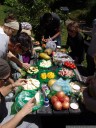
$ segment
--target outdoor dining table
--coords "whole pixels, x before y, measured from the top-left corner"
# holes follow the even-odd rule
[[[63,126],[65,127],[67,125],[75,125],[80,124],[78,125],[87,124],[91,124],[91,123],[95,124],[96,120],[96,114],[91,112],[86,109],[84,105],[81,101],[81,100],[78,101],[79,107],[78,109],[73,109],[71,108],[63,110],[55,110],[52,105],[50,101],[49,102],[49,106],[43,106],[37,110],[29,114],[26,118],[27,120],[31,120],[32,117],[33,121],[32,122],[36,120],[36,118],[39,125],[39,128],[50,128],[48,127],[53,128],[55,125],[55,128],[59,127],[58,126],[58,124],[60,128],[63,128]],[[83,82],[83,81],[82,77],[79,72],[77,68],[73,70],[75,71],[77,80],[81,82],[82,84]],[[39,58],[35,57],[37,58],[32,58],[31,62],[29,63],[32,65],[36,64],[38,62]],[[55,65],[49,68],[49,69],[53,71],[55,71],[58,67],[58,65]],[[28,75],[27,78],[32,78],[36,78],[36,75],[32,76]],[[73,98],[72,100],[73,100],[77,102],[77,100]]]
[[[82,103],[79,104],[79,108],[76,110],[70,108],[68,109],[59,111],[55,110],[51,104],[51,102],[48,107],[43,106],[39,109],[37,111],[33,112],[34,114],[43,116],[46,115],[64,115],[62,114],[66,115],[75,114],[79,114],[83,112],[85,110],[81,108],[83,108],[83,107]],[[81,82],[82,84],[83,82],[82,78],[77,68],[73,70],[75,71],[77,80]],[[33,58],[30,63],[32,65],[36,64],[37,63],[39,59],[37,58]],[[53,66],[48,69],[54,71],[58,68],[58,65],[53,65]],[[27,76],[27,78],[30,78],[30,76]],[[35,75],[34,77],[36,78]]]

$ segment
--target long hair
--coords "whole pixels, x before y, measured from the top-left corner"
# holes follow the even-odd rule
[[[6,77],[11,71],[11,69],[8,63],[6,62],[8,61],[3,60],[5,59],[0,58],[0,79],[4,79],[4,77]]]

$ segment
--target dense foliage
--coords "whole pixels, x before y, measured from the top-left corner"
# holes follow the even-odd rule
[[[90,22],[91,24],[92,20],[96,17],[96,0],[74,0],[74,2],[71,0],[48,0],[50,1],[46,0],[3,0],[5,1],[4,5],[5,4],[12,8],[11,9],[10,11],[12,11],[17,17],[18,21],[26,21],[31,23],[33,27],[33,31],[34,33],[38,33],[39,31],[39,21],[40,17],[44,12],[48,12],[53,11],[57,13],[58,13],[59,16],[64,19],[64,16],[60,10],[61,5],[62,6],[66,6],[68,7],[70,12],[71,12],[70,17],[71,18],[77,20],[82,20],[82,19]],[[74,10],[78,12],[74,13]],[[8,11],[9,10],[5,11],[8,12]]]

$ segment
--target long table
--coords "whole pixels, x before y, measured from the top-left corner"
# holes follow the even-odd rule
[[[33,114],[44,115],[64,115],[62,114],[66,115],[75,114],[79,114],[83,112],[84,111],[85,111],[84,105],[80,102],[79,103],[79,109],[75,110],[74,110],[70,108],[67,110],[63,110],[59,111],[55,110],[51,104],[50,102],[49,107],[44,107],[46,106],[41,107],[40,109],[33,113]],[[81,82],[83,82],[82,78],[77,68],[75,69],[74,70],[76,74],[77,80]],[[30,64],[33,65],[37,63],[39,61],[37,60],[39,59],[35,58],[31,60]],[[48,69],[54,71],[59,67],[56,65],[50,68]],[[29,76],[26,78],[30,78],[30,76]],[[35,75],[34,78],[36,78]]]
[[[39,128],[54,128],[52,127],[59,128],[63,128],[67,125],[85,125],[96,124],[96,114],[93,113],[87,110],[84,105],[81,101],[77,102],[79,103],[79,109],[75,110],[74,110],[70,108],[66,110],[64,110],[58,111],[54,109],[51,103],[50,103],[48,107],[43,106],[38,110],[29,115],[30,120],[32,118],[36,119],[37,117],[38,121],[39,123],[40,121]],[[83,82],[82,78],[78,70],[79,69],[75,69],[76,75],[78,80],[82,82]],[[36,64],[37,61],[38,63],[38,59],[32,59],[30,64]],[[52,69],[53,70],[54,70],[59,67],[57,66],[53,66]],[[29,75],[28,78],[30,77]],[[50,69],[51,71],[51,68]],[[35,79],[35,76],[34,77]]]

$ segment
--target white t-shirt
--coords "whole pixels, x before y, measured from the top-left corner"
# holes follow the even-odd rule
[[[0,58],[6,59],[7,58],[8,44],[9,40],[9,36],[8,36],[4,33],[3,28],[0,27]]]

